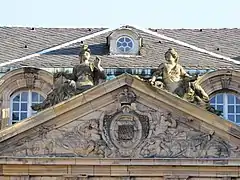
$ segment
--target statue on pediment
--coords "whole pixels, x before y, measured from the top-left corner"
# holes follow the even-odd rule
[[[93,63],[89,61],[91,54],[90,50],[88,46],[89,45],[83,45],[79,54],[79,58],[80,62],[79,64],[74,66],[73,68],[73,72],[72,73],[62,72],[58,72],[54,74],[54,89],[49,93],[47,97],[43,102],[43,103],[32,106],[32,109],[38,111],[42,110],[68,99],[73,96],[81,93],[93,87],[94,86],[99,84],[101,79],[105,80],[106,79],[106,75],[101,65],[101,59],[97,56]]]
[[[159,65],[158,69],[154,72],[152,78],[150,79],[150,83],[155,86],[161,88],[163,88],[172,93],[176,94],[181,97],[191,102],[205,106],[209,101],[209,97],[208,96],[201,86],[199,85],[198,80],[199,79],[197,75],[195,76],[190,76],[178,62],[179,62],[179,56],[175,49],[171,48],[165,53],[165,58],[166,62]],[[161,78],[160,80],[157,78]]]

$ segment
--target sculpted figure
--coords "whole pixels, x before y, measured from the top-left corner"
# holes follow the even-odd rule
[[[74,85],[76,90],[76,94],[82,93],[84,91],[91,88],[92,87],[100,82],[100,79],[106,79],[106,75],[101,65],[101,59],[97,57],[96,58],[93,63],[91,62],[89,62],[90,56],[90,50],[88,47],[88,45],[83,45],[79,55],[80,64],[75,66],[74,66],[72,74],[62,73],[60,74],[66,77],[67,79],[72,80],[72,84]]]
[[[87,45],[83,45],[79,54],[79,58],[80,62],[79,64],[73,67],[73,73],[59,72],[55,74],[54,73],[54,78],[55,82],[54,85],[54,89],[49,93],[47,97],[43,102],[43,103],[32,106],[32,109],[38,111],[49,107],[59,103],[73,96],[81,93],[89,89],[95,85],[99,84],[101,79],[105,80],[106,79],[106,75],[101,65],[101,60],[97,57],[94,61],[93,63],[89,62],[90,56],[90,50]]]
[[[170,92],[176,94],[181,97],[191,102],[192,102],[205,105],[209,101],[209,97],[208,96],[198,83],[198,76],[193,76],[195,77],[190,76],[178,62],[179,61],[179,57],[177,52],[172,48],[170,48],[165,54],[165,58],[166,62],[159,65],[158,69],[154,72],[152,78],[150,79],[150,83],[161,88],[164,88]],[[161,80],[156,80],[161,76]]]

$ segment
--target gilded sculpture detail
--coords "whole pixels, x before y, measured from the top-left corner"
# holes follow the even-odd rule
[[[80,63],[77,65],[73,67],[73,72],[71,73],[63,72],[59,72],[55,74],[54,75],[54,89],[49,93],[47,97],[43,102],[43,103],[33,106],[33,110],[35,110],[39,111],[43,109],[47,108],[68,99],[73,96],[81,93],[91,88],[99,83],[101,79],[105,80],[106,79],[106,75],[101,65],[101,59],[97,56],[93,63],[88,60],[90,60],[91,52],[87,45],[83,45],[81,48],[79,56]]]

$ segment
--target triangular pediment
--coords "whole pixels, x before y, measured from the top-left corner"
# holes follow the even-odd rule
[[[238,146],[240,143],[240,127],[217,116],[172,94],[160,89],[155,88],[137,78],[130,75],[124,74],[112,80],[97,86],[85,92],[57,105],[47,109],[30,118],[1,131],[0,134],[0,156],[65,156],[92,157],[112,157],[116,158],[125,157],[135,158],[152,157],[182,158],[231,157],[239,157]]]

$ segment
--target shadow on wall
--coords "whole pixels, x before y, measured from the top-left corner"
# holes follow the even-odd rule
[[[45,55],[79,55],[80,49],[80,44],[79,46],[64,48],[63,48],[53,51],[43,54]],[[109,51],[107,46],[106,43],[99,43],[101,44],[97,44],[89,45],[89,47],[91,51],[91,55],[107,55]]]

